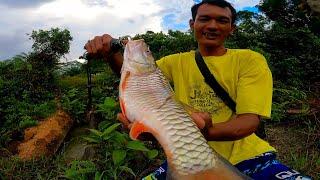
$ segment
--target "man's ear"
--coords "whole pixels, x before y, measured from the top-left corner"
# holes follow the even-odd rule
[[[231,30],[229,35],[232,35],[236,29],[236,25],[234,24],[232,24]]]
[[[189,26],[192,31],[194,30],[194,21],[195,20],[191,19],[189,21]]]

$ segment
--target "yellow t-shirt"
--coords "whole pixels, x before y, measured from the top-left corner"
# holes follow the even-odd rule
[[[208,67],[220,85],[228,92],[231,97],[237,104],[236,109],[236,114],[253,113],[270,119],[272,98],[272,76],[265,59],[261,54],[250,50],[228,49],[224,55],[220,56],[211,56],[203,57]],[[193,107],[198,110],[205,112],[209,112],[212,116],[213,123],[225,122],[230,119],[233,113],[205,82],[204,78],[199,70],[195,61],[195,50],[189,52],[181,53],[167,56],[157,61],[157,64],[167,78],[173,82],[175,94],[180,101]],[[232,164],[236,164],[240,162],[269,151],[277,151],[265,141],[261,139],[254,134],[240,140],[232,141],[210,141],[208,142],[211,147],[225,158],[229,160]]]

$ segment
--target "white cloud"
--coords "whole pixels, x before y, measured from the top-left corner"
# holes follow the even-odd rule
[[[250,7],[255,6],[260,3],[258,2],[261,0],[229,0],[230,3],[237,9],[241,9],[245,7]]]
[[[189,20],[191,16],[191,12],[190,9],[194,3],[193,1],[189,0],[162,0],[160,1],[155,1],[155,2],[163,7],[163,13],[167,14],[171,13],[176,15],[176,22],[180,23]]]
[[[71,31],[73,38],[71,45],[70,53],[67,57],[73,59],[77,57],[83,53],[83,47],[87,40],[97,35],[108,33],[115,37],[126,35],[134,35],[138,33],[143,33],[149,30],[156,32],[162,31],[166,32],[167,28],[171,28],[175,26],[166,26],[166,24],[187,24],[191,16],[190,8],[194,4],[194,0],[100,0],[48,0],[44,2],[34,1],[34,6],[29,6],[26,8],[21,8],[21,3],[18,7],[18,0],[11,0],[8,7],[8,1],[5,5],[0,2],[0,36],[0,60],[11,57],[22,52],[28,52],[31,48],[31,41],[27,40],[26,33],[30,33],[34,30],[43,29],[49,29],[52,27],[66,28]],[[253,6],[257,4],[259,0],[230,0],[238,9],[248,6]],[[167,15],[171,15],[170,22],[164,22],[163,18]]]
[[[79,0],[67,0],[69,1],[61,0],[57,0],[50,3],[45,4],[41,6],[36,10],[35,10],[34,14],[43,17],[47,17],[58,18],[71,19],[92,20],[98,15],[104,12],[103,8],[101,7],[90,7],[90,8],[84,4]]]

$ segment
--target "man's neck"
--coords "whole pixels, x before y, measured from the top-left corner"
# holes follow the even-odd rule
[[[202,56],[220,56],[224,55],[227,51],[227,50],[223,45],[221,46],[215,47],[217,46],[200,46],[199,44],[199,50]]]

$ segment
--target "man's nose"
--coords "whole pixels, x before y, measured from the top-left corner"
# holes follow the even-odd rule
[[[207,27],[210,29],[217,29],[218,25],[216,20],[212,19],[213,20],[209,20],[211,21],[209,22]]]

